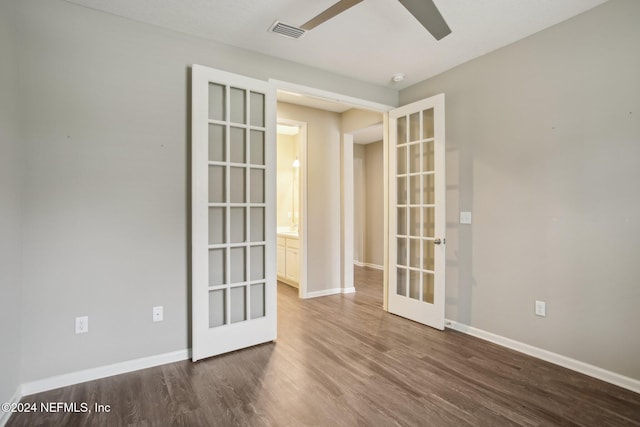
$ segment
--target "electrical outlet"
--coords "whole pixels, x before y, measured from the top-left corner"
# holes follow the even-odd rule
[[[153,307],[153,322],[156,322],[163,321],[163,306],[155,306],[157,307]]]
[[[88,331],[88,316],[85,316],[81,317],[76,317],[75,322],[75,332],[76,334],[87,333]]]
[[[535,301],[535,313],[537,316],[546,317],[546,303],[542,301]]]

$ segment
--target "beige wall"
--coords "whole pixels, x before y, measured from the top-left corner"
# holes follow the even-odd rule
[[[384,266],[384,198],[383,141],[366,144],[354,144],[354,258],[356,262],[378,266]]]
[[[353,108],[342,113],[341,116],[342,131],[345,133],[353,133],[358,131],[380,123],[382,122],[382,115],[380,112],[376,112]]]
[[[447,317],[463,323],[635,378],[640,380],[640,311],[637,306],[640,299],[640,199],[637,187],[640,180],[640,54],[640,2],[636,0],[613,0],[584,14],[402,91],[401,104],[442,92],[446,94],[447,169]],[[534,300],[546,300],[549,313],[545,319],[534,315]],[[472,226],[457,225],[459,210],[473,211]]]
[[[0,1],[0,323],[1,327],[0,334],[0,402],[9,402],[16,392],[20,383],[21,306],[22,262],[22,175],[24,164],[22,145],[17,109],[19,104],[18,91],[18,72],[15,19],[15,11],[12,2]],[[0,411],[0,425],[5,414]]]
[[[383,142],[379,141],[365,145],[366,181],[366,214],[365,241],[366,241],[364,257],[366,263],[382,267],[384,264],[384,174]]]
[[[366,194],[367,190],[366,173],[366,145],[358,144],[353,144],[354,151],[353,158],[354,162],[353,169],[353,176],[354,186],[353,190],[354,196],[354,227],[353,231],[354,237],[354,261],[358,263],[365,263],[367,214],[366,209]]]
[[[341,235],[340,212],[340,156],[341,114],[278,102],[278,118],[307,122],[307,164],[302,166],[307,168],[307,186],[302,190],[308,194],[307,217],[308,227],[306,231],[307,247],[307,292],[314,292],[341,287],[340,270],[340,243]]]

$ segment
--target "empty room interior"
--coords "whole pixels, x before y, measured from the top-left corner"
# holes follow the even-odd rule
[[[323,425],[501,426],[506,425],[640,425],[640,167],[640,0],[344,0],[292,1],[0,0],[0,426],[67,425]]]

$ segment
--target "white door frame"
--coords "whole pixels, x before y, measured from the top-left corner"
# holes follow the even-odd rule
[[[307,123],[305,122],[281,118],[277,118],[277,124],[282,124],[292,126],[298,126],[302,137],[300,144],[299,189],[298,187],[299,213],[298,231],[299,245],[299,271],[298,294],[299,298],[307,298],[307,260],[306,256],[307,250],[307,214],[307,162]]]
[[[353,136],[349,134],[342,134],[341,153],[341,185],[343,193],[341,211],[341,286],[342,292],[353,292],[353,256],[354,252],[353,229],[354,194],[353,177]],[[387,112],[396,107],[307,86],[275,79],[269,79],[268,82],[273,85],[274,90],[281,90],[350,105],[354,107],[383,113],[383,121],[385,125],[383,144],[384,154],[384,168],[386,177],[388,151]],[[386,259],[387,257],[385,252],[384,297],[384,307],[386,311],[387,288],[388,284]],[[385,239],[388,234],[388,209],[385,205],[384,217],[385,227]],[[306,209],[301,215],[301,223],[307,224]],[[306,251],[304,251],[303,261],[305,278],[306,280]],[[385,204],[387,201],[387,189],[385,184]],[[301,241],[301,246],[306,247],[306,241]],[[351,177],[348,183],[345,177]],[[385,248],[388,244],[385,240]]]

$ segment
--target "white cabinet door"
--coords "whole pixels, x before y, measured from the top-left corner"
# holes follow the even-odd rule
[[[287,248],[286,253],[286,277],[288,280],[297,284],[299,279],[299,260],[298,249]]]
[[[192,361],[274,340],[277,332],[276,291],[276,201],[275,90],[266,82],[201,66],[192,66],[192,278]]]
[[[286,277],[286,251],[285,246],[278,245],[277,248],[277,275],[281,277]]]

